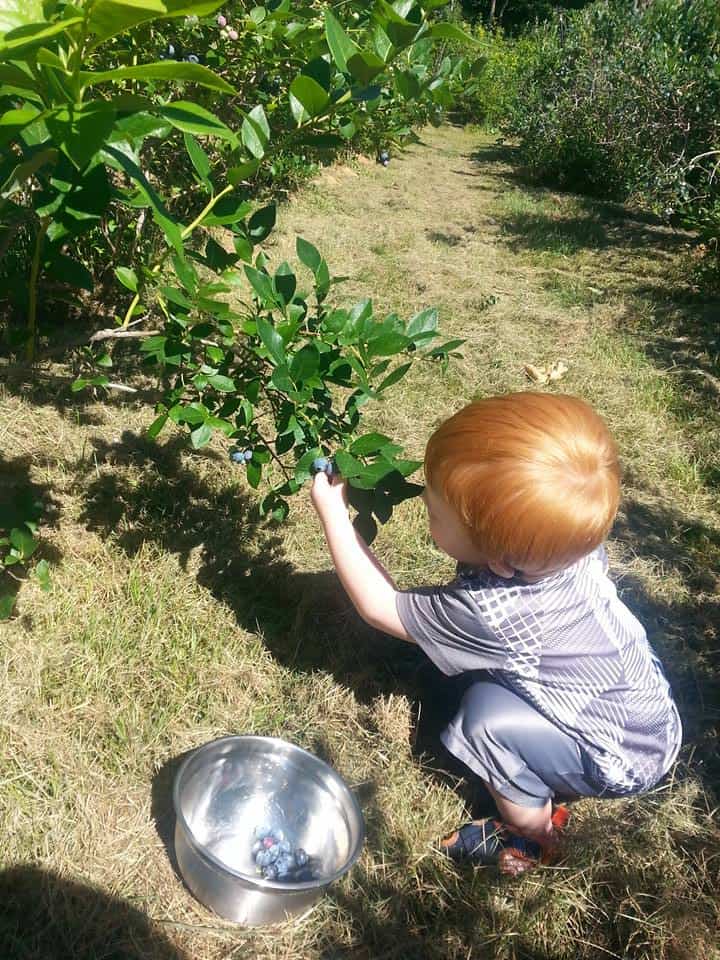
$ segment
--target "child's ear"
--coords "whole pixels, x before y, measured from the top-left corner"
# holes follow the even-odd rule
[[[515,575],[516,570],[503,561],[498,561],[488,560],[488,566],[492,573],[504,578],[511,578]]]

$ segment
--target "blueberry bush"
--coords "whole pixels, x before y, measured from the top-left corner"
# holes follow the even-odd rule
[[[314,460],[325,457],[349,480],[368,536],[398,501],[418,491],[406,478],[418,467],[389,437],[361,430],[362,407],[398,383],[415,361],[445,363],[461,343],[438,341],[437,314],[430,308],[409,319],[376,316],[370,298],[350,308],[329,305],[335,279],[320,251],[300,238],[296,250],[310,287],[289,263],[272,265],[262,246],[275,226],[283,178],[340,151],[368,147],[387,164],[393,146],[413,137],[412,123],[438,120],[473,67],[474,41],[455,23],[441,17],[446,0],[408,0],[330,3],[271,0],[262,7],[208,0],[150,0],[142,5],[115,0],[8,0],[0,13],[0,315],[5,350],[12,362],[33,365],[48,356],[65,355],[79,374],[72,389],[134,389],[124,380],[136,357],[157,374],[158,402],[152,437],[169,421],[188,430],[192,446],[199,450],[220,434],[253,487],[264,486],[260,509],[279,519],[287,515],[288,499],[308,478]],[[27,559],[9,535],[10,563]]]
[[[551,20],[516,40],[480,32],[486,58],[482,72],[478,101],[480,118],[518,139],[524,160],[537,176],[605,198],[639,201],[668,219],[701,226],[709,250],[716,253],[720,228],[720,185],[715,161],[720,140],[720,7],[715,0],[658,0],[642,6],[629,0],[599,0],[581,11],[557,13]]]
[[[81,317],[88,304],[75,291],[85,291],[101,309],[114,300],[112,265],[128,271],[146,262],[155,267],[168,247],[181,259],[196,227],[214,222],[231,225],[231,208],[259,195],[294,156],[315,157],[346,147],[364,136],[394,138],[408,132],[406,118],[443,105],[448,64],[434,74],[425,58],[413,58],[420,42],[465,38],[457,25],[429,19],[444,0],[389,3],[296,4],[279,0],[247,10],[241,3],[217,15],[219,0],[159,0],[141,5],[104,0],[80,3],[9,0],[0,14],[0,148],[0,245],[3,294],[15,321],[7,347],[24,350],[28,362],[36,357],[39,326],[50,324],[60,305],[69,301]],[[215,190],[218,177],[225,179],[221,192]],[[346,31],[338,15],[353,25]]]

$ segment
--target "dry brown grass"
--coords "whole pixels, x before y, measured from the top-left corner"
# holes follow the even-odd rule
[[[218,448],[192,454],[178,435],[156,446],[141,437],[154,414],[142,404],[52,396],[45,388],[5,391],[0,400],[3,475],[29,481],[51,506],[43,547],[54,560],[51,594],[30,583],[21,592],[18,620],[2,627],[0,654],[0,821],[4,838],[0,896],[14,909],[0,913],[0,956],[11,958],[81,957],[301,960],[459,960],[463,958],[717,960],[720,837],[713,811],[716,764],[719,516],[717,508],[718,416],[708,381],[689,369],[709,364],[704,305],[676,279],[685,239],[601,205],[527,187],[517,179],[510,157],[476,132],[442,127],[385,169],[366,164],[332,168],[283,211],[273,258],[290,257],[298,232],[324,250],[335,273],[350,275],[337,297],[373,295],[382,308],[406,314],[439,305],[444,332],[468,338],[462,362],[414,370],[395,400],[372,411],[373,423],[395,434],[418,456],[433,425],[477,394],[527,387],[523,365],[565,359],[570,370],[558,388],[585,396],[606,416],[619,439],[626,468],[626,501],[610,548],[621,589],[666,660],[686,723],[687,745],[673,779],[642,799],[577,804],[566,863],[512,883],[487,871],[459,872],[437,858],[432,843],[463,816],[465,792],[419,757],[439,720],[433,675],[416,651],[369,631],[354,615],[330,572],[323,540],[306,501],[293,505],[292,521],[282,530],[251,519],[252,496]],[[359,865],[305,921],[270,931],[241,930],[214,917],[191,898],[171,868],[169,788],[178,756],[227,731],[277,734],[322,753],[358,789],[368,823],[368,842]],[[428,539],[420,504],[405,503],[378,537],[377,551],[402,584],[443,580],[452,569]],[[11,941],[9,920],[21,910],[38,919]],[[672,338],[681,338],[684,373],[673,368]]]

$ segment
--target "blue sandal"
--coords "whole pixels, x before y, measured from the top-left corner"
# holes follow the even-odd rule
[[[500,821],[491,819],[467,823],[441,841],[440,848],[451,860],[479,865],[497,865],[502,873],[515,876],[541,864],[552,863],[557,857],[557,843],[555,839],[546,845],[521,835]]]

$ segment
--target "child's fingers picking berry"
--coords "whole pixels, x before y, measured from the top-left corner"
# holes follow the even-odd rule
[[[311,501],[320,518],[324,523],[338,516],[347,516],[348,503],[347,498],[347,486],[345,482],[335,475],[328,476],[326,472],[317,472],[313,480],[311,491]]]

